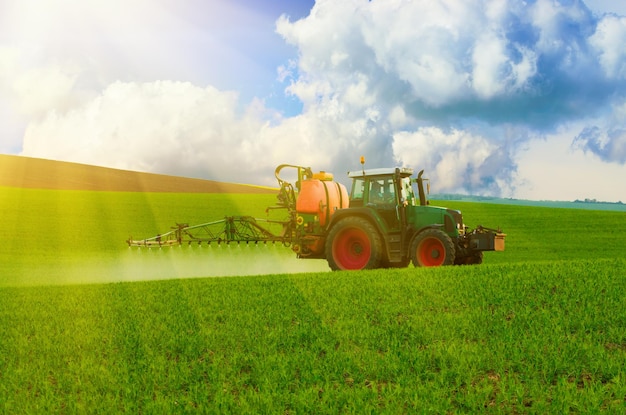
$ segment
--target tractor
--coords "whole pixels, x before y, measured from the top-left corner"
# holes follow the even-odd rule
[[[480,264],[483,260],[483,251],[504,251],[505,234],[501,231],[480,226],[472,230],[465,226],[460,211],[431,205],[428,200],[429,186],[421,171],[413,178],[413,170],[407,167],[364,169],[347,172],[352,184],[350,194],[344,185],[333,180],[333,175],[326,172],[313,173],[310,167],[281,164],[274,170],[279,186],[276,205],[266,210],[283,209],[287,212],[285,220],[256,219],[249,216],[228,216],[223,219],[199,225],[178,224],[169,232],[149,239],[127,241],[129,246],[166,246],[188,244],[280,242],[289,247],[302,259],[326,259],[331,270],[356,270],[382,268],[405,267],[412,263],[417,267]],[[280,176],[284,169],[294,169],[298,177],[293,184]],[[280,232],[269,231],[270,225],[279,225]]]

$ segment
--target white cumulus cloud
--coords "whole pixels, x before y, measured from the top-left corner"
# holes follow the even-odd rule
[[[221,180],[273,184],[272,168],[281,163],[302,164],[338,173],[358,167],[358,156],[365,155],[371,168],[399,163],[426,170],[437,190],[512,196],[523,183],[518,174],[520,154],[543,138],[568,136],[578,158],[588,154],[606,163],[625,165],[626,31],[625,18],[614,14],[593,14],[583,1],[549,0],[524,1],[520,0],[317,0],[308,16],[296,19],[284,16],[275,21],[275,32],[296,51],[295,56],[273,68],[272,77],[283,85],[284,94],[301,103],[302,112],[288,117],[271,108],[269,95],[253,98],[250,85],[236,86],[241,74],[263,72],[262,66],[247,57],[265,55],[261,36],[250,56],[233,38],[235,26],[226,23],[256,26],[257,19],[239,2],[188,3],[168,1],[109,2],[43,1],[38,9],[33,0],[11,0],[0,20],[0,116],[15,112],[25,122],[22,148],[25,155]],[[231,74],[230,83],[206,82],[203,72],[215,74],[214,81]],[[230,57],[228,66],[208,52],[220,50]]]
[[[434,191],[465,192],[469,189],[475,194],[497,190],[506,185],[505,180],[498,180],[498,174],[502,173],[501,167],[503,163],[511,163],[506,154],[500,154],[499,145],[480,135],[475,135],[470,132],[454,129],[447,132],[435,127],[424,127],[412,132],[397,132],[393,138],[393,149],[398,161],[404,165],[413,166],[418,166],[438,178],[433,188]],[[501,156],[505,160],[496,160]]]
[[[514,0],[422,1],[389,0],[384,2],[349,0],[337,4],[328,0],[319,0],[308,18],[293,22],[285,18],[278,20],[277,31],[300,49],[299,74],[288,91],[299,97],[310,111],[321,112],[320,108],[333,108],[346,123],[350,118],[368,127],[360,136],[372,141],[368,148],[380,148],[371,161],[382,165],[397,162],[431,169],[435,182],[443,184],[441,191],[467,191],[505,195],[514,193],[518,183],[516,156],[530,137],[546,136],[556,129],[609,114],[626,97],[626,87],[621,76],[624,43],[620,18],[609,14],[597,17],[581,2],[542,0],[527,2]],[[619,146],[590,146],[585,149],[595,152]],[[620,135],[614,133],[605,135],[617,141]]]
[[[626,79],[626,17],[620,17],[613,15],[606,15],[598,24],[596,32],[590,38],[590,44],[597,49],[601,64],[607,77]]]
[[[223,170],[230,170],[233,158],[242,163],[249,162],[254,155],[254,143],[262,126],[261,120],[252,116],[237,114],[237,95],[232,92],[222,92],[212,87],[200,88],[189,83],[164,81],[147,83],[130,83],[116,82],[110,85],[97,97],[65,113],[50,112],[43,120],[30,123],[24,138],[24,154],[64,160],[73,160],[119,168],[172,173],[181,172],[193,175],[207,175]]]

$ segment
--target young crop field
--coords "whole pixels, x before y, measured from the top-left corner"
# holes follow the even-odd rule
[[[0,188],[0,273],[0,412],[9,413],[465,413],[622,413],[626,408],[626,223],[623,212],[588,211],[445,201],[445,206],[462,210],[467,226],[501,227],[507,234],[506,251],[485,253],[484,265],[427,269],[412,268],[358,272],[329,272],[325,261],[297,260],[291,250],[280,245],[185,247],[147,250],[127,247],[124,242],[130,236],[142,238],[166,231],[177,222],[200,223],[239,213],[265,218],[265,207],[274,204],[274,195],[144,193]]]
[[[0,216],[4,223],[0,230],[0,239],[3,245],[0,251],[0,265],[3,271],[0,286],[48,285],[138,280],[167,279],[179,277],[239,275],[282,272],[297,265],[295,271],[305,272],[325,269],[323,263],[300,263],[290,251],[279,244],[257,247],[238,246],[184,247],[146,250],[128,247],[125,242],[130,236],[144,238],[168,231],[176,222],[201,223],[221,219],[225,216],[243,214],[266,218],[265,208],[275,203],[275,195],[239,194],[146,193],[19,189],[0,187]]]

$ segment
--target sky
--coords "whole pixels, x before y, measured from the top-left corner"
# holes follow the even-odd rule
[[[275,185],[274,168],[283,162],[331,172],[347,185],[346,171],[360,169],[359,156],[365,156],[367,168],[402,166],[425,169],[433,193],[456,193],[538,200],[593,199],[626,203],[626,2],[597,0],[47,0],[0,0],[0,153],[69,161],[132,170],[263,185]]]

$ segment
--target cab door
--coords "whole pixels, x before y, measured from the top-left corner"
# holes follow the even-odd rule
[[[389,230],[393,231],[401,229],[400,223],[399,198],[396,182],[393,177],[373,177],[369,179],[368,199],[367,206],[375,210],[378,214],[385,222]]]

